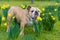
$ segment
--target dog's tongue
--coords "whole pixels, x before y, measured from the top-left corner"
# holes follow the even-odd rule
[[[38,15],[35,15],[35,17],[36,19]]]

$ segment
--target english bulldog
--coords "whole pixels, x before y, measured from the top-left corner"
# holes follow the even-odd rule
[[[39,8],[30,6],[27,7],[27,9],[22,9],[21,7],[11,6],[9,10],[8,9],[8,14],[11,14],[11,16],[8,16],[7,19],[7,24],[8,22],[7,29],[7,33],[10,29],[9,26],[9,22],[13,16],[15,16],[17,20],[20,25],[20,31],[21,29],[20,35],[24,35],[24,28],[26,24],[33,23],[31,21],[37,18],[37,16],[40,16]]]

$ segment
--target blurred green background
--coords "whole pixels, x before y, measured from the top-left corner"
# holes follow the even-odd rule
[[[53,31],[50,32],[50,31],[41,31],[40,35],[38,36],[36,35],[36,33],[33,32],[32,27],[25,27],[25,34],[24,37],[22,39],[20,35],[17,39],[14,39],[14,40],[60,40],[60,21],[58,20],[58,18],[56,19],[56,23],[54,25]],[[31,0],[0,0],[0,6],[4,4],[9,4],[10,6],[20,6],[21,4],[24,4],[24,5],[31,5],[31,6],[34,6],[39,8],[42,9],[49,6],[54,6],[53,8],[55,9],[55,6],[56,6],[56,8],[58,8],[59,9],[58,6],[60,6],[60,2],[59,2],[60,0],[35,0],[32,4],[32,1]],[[8,33],[6,33],[6,26],[5,25],[3,25],[4,24],[4,22],[2,22],[2,26],[0,26],[0,40],[10,40],[8,39]],[[0,10],[0,15],[2,15],[3,13],[2,10]],[[57,12],[55,12],[57,14],[58,11]],[[53,9],[50,9],[53,10]],[[47,11],[47,10],[46,11]],[[60,10],[59,11],[60,11]],[[43,12],[44,13],[44,12]],[[53,13],[54,13],[54,12]],[[60,12],[59,12],[60,13]],[[59,15],[60,15],[60,14]],[[1,19],[0,19],[1,20]],[[14,33],[13,33],[14,34]],[[12,39],[11,40],[12,40]]]

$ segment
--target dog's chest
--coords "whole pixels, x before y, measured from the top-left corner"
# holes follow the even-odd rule
[[[26,24],[31,25],[33,24],[33,19],[29,18],[28,21],[29,22]]]

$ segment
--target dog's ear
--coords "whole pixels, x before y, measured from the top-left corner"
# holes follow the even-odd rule
[[[31,6],[29,6],[28,5],[27,10],[30,10]]]

